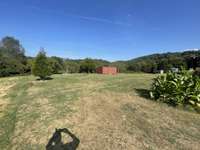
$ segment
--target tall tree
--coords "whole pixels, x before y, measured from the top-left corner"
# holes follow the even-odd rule
[[[6,36],[8,37],[4,37],[1,42],[1,46],[6,49],[7,53],[13,56],[24,56],[25,51],[21,44],[20,44],[19,40],[18,40],[13,37]]]
[[[18,40],[12,37],[4,37],[0,42],[0,51],[1,55],[0,68],[0,76],[7,76],[17,74],[21,74],[25,72],[26,72],[27,59],[26,58],[24,54],[25,50],[24,49]]]

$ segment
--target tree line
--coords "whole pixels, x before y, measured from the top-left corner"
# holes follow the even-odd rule
[[[35,57],[31,57],[25,56],[25,50],[21,44],[19,40],[18,40],[13,37],[7,37],[9,36],[2,38],[0,41],[0,77],[3,77],[17,75],[32,74],[30,73],[39,74],[37,73],[42,72],[45,74],[53,74],[66,73],[64,72],[71,73],[94,73],[96,69],[96,67],[109,65],[111,63],[109,62],[104,60],[98,59],[92,59],[88,58],[81,60],[66,59],[54,56],[50,57],[47,57],[44,49],[40,49],[38,55]]]
[[[18,40],[13,37],[7,37],[0,39],[0,76],[2,77],[16,75],[30,74],[36,68],[35,64],[37,59],[42,59],[42,62],[38,63],[38,65],[42,65],[48,68],[47,71],[49,74],[66,73],[64,72],[71,73],[94,73],[97,67],[102,66],[116,66],[120,72],[126,73],[127,72],[138,72],[155,73],[161,70],[167,71],[174,67],[177,68],[183,68],[187,69],[191,68],[200,67],[200,50],[171,53],[157,54],[149,55],[126,61],[120,61],[110,62],[105,60],[97,59],[90,59],[90,58],[74,60],[72,59],[66,59],[54,56],[50,57],[47,57],[44,49],[41,49],[36,57],[31,57],[25,56],[25,50],[21,44],[19,40]]]

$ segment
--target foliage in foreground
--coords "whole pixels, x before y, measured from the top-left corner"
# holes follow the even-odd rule
[[[163,102],[171,105],[174,106],[182,105],[183,106],[191,106],[196,109],[198,108],[199,110],[200,106],[200,78],[196,76],[193,76],[191,72],[187,71],[182,71],[179,73],[174,73],[170,72],[165,75],[161,75],[154,79],[154,80],[150,94],[152,98],[158,101],[162,101]]]

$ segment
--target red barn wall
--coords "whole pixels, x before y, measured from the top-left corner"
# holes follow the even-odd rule
[[[103,70],[102,67],[98,67],[96,70],[96,73],[102,74]]]
[[[96,72],[102,74],[110,74],[114,75],[117,74],[117,68],[115,67],[100,67],[96,69]]]

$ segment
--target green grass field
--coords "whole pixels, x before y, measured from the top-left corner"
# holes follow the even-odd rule
[[[52,80],[41,81],[37,81],[35,77],[31,76],[3,78],[0,79],[0,150],[16,149],[21,150],[43,150],[48,141],[56,128],[67,128],[80,139],[80,143],[78,149],[96,149],[101,150],[105,149],[116,150],[132,150],[136,149],[153,150],[176,150],[180,149],[189,150],[198,150],[200,147],[200,115],[194,112],[190,112],[174,108],[149,100],[145,91],[149,90],[152,80],[156,75],[146,74],[120,74],[116,76],[77,74],[65,74],[61,75],[54,75]],[[70,137],[65,137],[66,140]]]

